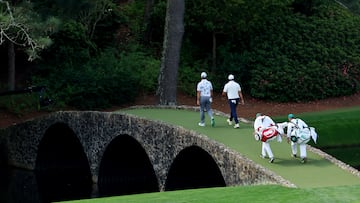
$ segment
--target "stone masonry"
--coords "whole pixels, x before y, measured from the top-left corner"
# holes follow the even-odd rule
[[[65,111],[51,114],[42,118],[34,119],[0,131],[0,145],[2,149],[1,153],[6,154],[8,164],[18,167],[31,170],[35,169],[37,153],[39,144],[45,134],[46,130],[53,125],[59,123],[64,123],[73,131],[80,141],[88,160],[93,182],[97,184],[100,165],[101,160],[106,148],[113,139],[120,135],[127,135],[133,137],[144,149],[149,157],[158,180],[159,186],[159,191],[164,191],[168,172],[174,160],[180,152],[188,147],[197,146],[204,150],[211,156],[221,172],[227,186],[266,184],[278,184],[290,187],[295,187],[293,184],[263,167],[248,159],[239,153],[199,133],[176,126],[157,121],[153,121],[123,113],[115,113],[91,111]]]

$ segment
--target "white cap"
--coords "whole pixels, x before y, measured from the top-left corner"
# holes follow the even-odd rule
[[[228,77],[228,80],[234,80],[234,75],[230,74]]]
[[[206,78],[207,76],[206,72],[202,72],[201,74],[201,78]]]

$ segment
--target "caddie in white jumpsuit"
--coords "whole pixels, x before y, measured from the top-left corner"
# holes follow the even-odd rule
[[[269,127],[275,125],[275,122],[268,116],[260,114],[262,113],[257,113],[256,116],[256,118],[254,122],[254,133],[261,133],[261,130]],[[267,153],[269,159],[269,163],[273,163],[274,161],[274,156],[271,149],[270,144],[267,142],[262,142],[262,149],[260,157],[265,158]]]
[[[288,117],[287,134],[287,138],[289,143],[291,141],[291,145],[292,155],[295,159],[297,156],[297,145],[299,145],[300,153],[301,163],[305,163],[307,160],[306,143],[302,143],[300,144],[296,143],[290,140],[292,134],[294,134],[294,131],[298,129],[308,128],[308,125],[302,120],[298,118],[294,118],[296,117],[292,114],[289,114]]]

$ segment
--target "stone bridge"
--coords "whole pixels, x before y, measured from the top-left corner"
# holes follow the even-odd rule
[[[237,152],[207,137],[196,132],[162,122],[149,120],[128,114],[90,111],[81,112],[75,111],[68,111],[64,112],[57,112],[41,118],[28,121],[0,131],[0,156],[2,160],[12,166],[35,171],[42,171],[50,173],[55,169],[76,171],[101,190],[102,185],[117,184],[117,188],[122,188],[129,193],[134,193],[150,191],[161,191],[192,188],[263,184],[278,184],[288,186],[292,184],[270,171],[248,159]]]

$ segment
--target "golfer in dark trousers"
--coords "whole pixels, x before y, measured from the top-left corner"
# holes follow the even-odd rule
[[[232,120],[236,121],[235,122],[234,128],[239,128],[239,121],[238,119],[236,110],[240,99],[241,104],[244,104],[244,100],[243,97],[239,83],[235,82],[234,79],[234,75],[230,74],[228,77],[228,83],[226,83],[223,89],[222,95],[227,95],[228,101],[230,108],[230,117],[227,121],[229,125],[232,125]]]

